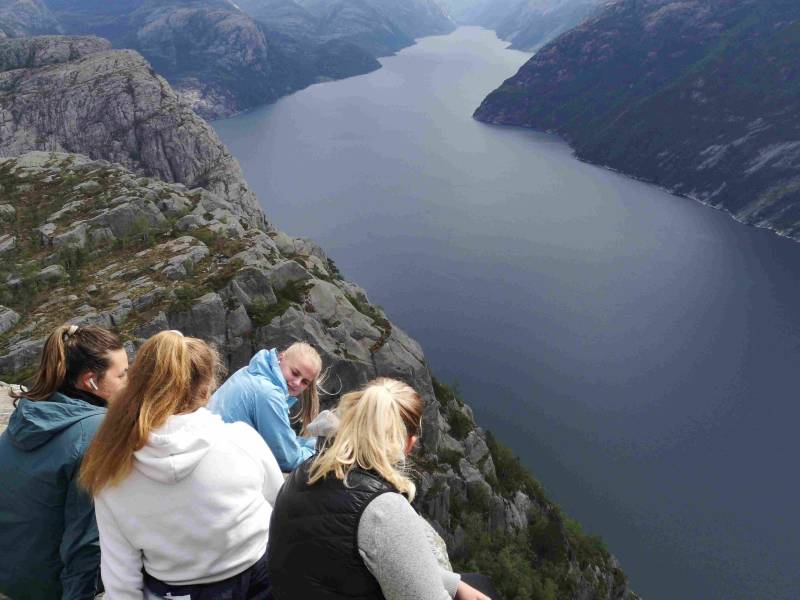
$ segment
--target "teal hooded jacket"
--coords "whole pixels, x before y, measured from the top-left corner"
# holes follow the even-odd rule
[[[7,430],[0,437],[0,591],[15,600],[63,599],[82,600],[94,598],[99,584],[100,549],[92,499],[76,485],[80,462],[106,412],[105,408],[56,392],[46,401],[35,402],[22,398],[11,416]]]

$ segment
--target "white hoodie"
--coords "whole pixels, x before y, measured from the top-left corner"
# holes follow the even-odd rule
[[[167,583],[177,585],[218,581],[234,576],[252,566],[265,553],[272,506],[284,480],[275,458],[259,434],[245,423],[226,423],[206,409],[202,408],[192,413],[171,416],[165,425],[151,432],[147,445],[135,453],[134,467],[129,476],[118,485],[105,488],[95,499],[96,516],[100,535],[102,579],[106,590],[106,600],[143,599],[142,566],[152,576]]]

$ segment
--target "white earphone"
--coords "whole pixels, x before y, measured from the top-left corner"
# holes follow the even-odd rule
[[[94,390],[98,390],[98,387],[94,379],[95,378],[90,378],[88,381],[89,386]]]

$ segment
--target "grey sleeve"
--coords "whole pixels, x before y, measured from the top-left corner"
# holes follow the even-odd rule
[[[378,581],[386,600],[449,600],[454,597],[461,576],[444,570],[440,567],[428,543],[421,519],[402,495],[395,493],[386,493],[379,496],[368,505],[360,518],[358,530],[358,544],[359,552],[368,569]]]

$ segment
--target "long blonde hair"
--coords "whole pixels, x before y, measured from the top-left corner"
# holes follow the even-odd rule
[[[322,360],[316,349],[306,342],[295,342],[282,352],[283,356],[289,358],[293,356],[301,356],[313,364],[316,375],[302,393],[300,398],[301,404],[300,412],[293,418],[293,422],[298,422],[302,423],[301,435],[308,436],[307,426],[318,416],[320,407],[319,392],[324,384],[327,374],[322,369]]]
[[[308,483],[312,484],[331,473],[340,480],[346,481],[347,474],[356,467],[375,472],[392,484],[411,501],[414,497],[416,489],[406,471],[406,449],[408,437],[420,434],[423,402],[417,393],[405,383],[387,378],[377,378],[366,385],[362,390],[346,394],[341,399],[336,412],[341,420],[334,440],[314,461],[310,469]]]
[[[128,374],[128,385],[115,399],[83,459],[80,475],[80,484],[94,496],[105,487],[118,483],[128,475],[132,469],[134,453],[145,445],[151,432],[165,423],[171,415],[191,412],[206,404],[221,372],[221,364],[217,352],[202,340],[184,336],[178,331],[162,331],[147,340],[139,350]]]
[[[96,375],[98,380],[102,379],[110,364],[109,353],[123,348],[121,341],[115,334],[100,327],[91,325],[83,326],[64,324],[54,329],[46,340],[42,350],[39,367],[31,379],[31,384],[26,391],[12,392],[15,402],[22,397],[35,401],[46,400],[65,383],[75,387],[81,374],[90,371]]]

